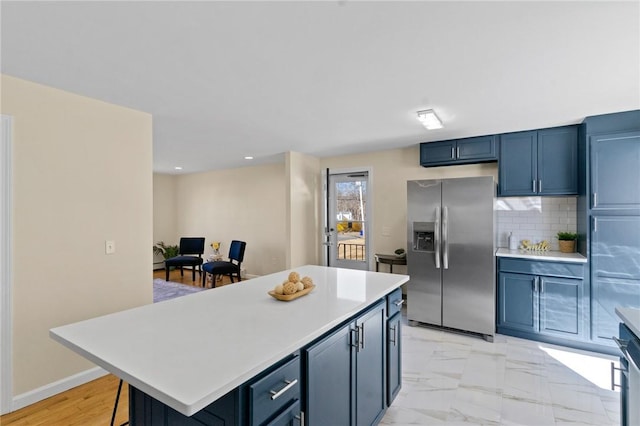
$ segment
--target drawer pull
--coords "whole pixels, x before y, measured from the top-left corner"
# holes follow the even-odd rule
[[[297,384],[298,381],[299,380],[295,379],[291,381],[287,380],[283,381],[287,384],[280,390],[278,391],[271,390],[269,391],[271,395],[271,400],[275,400],[287,391]]]
[[[390,340],[394,347],[396,346],[396,326],[392,327],[390,327],[390,331],[391,331],[393,337],[390,336]]]
[[[405,302],[404,299],[401,299],[397,301],[396,300],[395,305],[398,307],[402,306]]]
[[[293,417],[299,421],[300,426],[304,426],[305,421],[304,412],[305,411],[301,411],[299,415]]]

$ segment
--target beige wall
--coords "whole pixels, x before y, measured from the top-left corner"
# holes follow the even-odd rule
[[[232,239],[247,241],[247,246],[243,265],[248,275],[263,275],[285,269],[286,243],[286,181],[284,164],[280,163],[266,165],[215,171],[177,176],[176,183],[175,202],[178,208],[176,232],[178,236],[202,236],[206,238],[205,258],[213,251],[209,245],[213,241],[223,242],[222,253],[226,256]]]
[[[153,173],[153,242],[156,243],[162,241],[168,244],[177,244],[179,236],[176,234],[177,224],[177,214],[178,206],[176,203],[176,176],[165,174]],[[162,262],[163,259],[162,255],[154,255],[154,262]],[[159,267],[163,267],[160,263]]]
[[[483,176],[494,176],[497,182],[497,163],[492,163],[456,166],[426,168],[419,166],[419,147],[416,143],[413,147],[345,156],[326,158],[320,160],[321,169],[329,168],[334,169],[361,168],[371,167],[371,188],[373,212],[373,253],[391,253],[398,248],[406,248],[406,180]],[[406,272],[402,267],[394,267],[394,272]],[[371,264],[372,270],[376,266]]]
[[[320,215],[321,194],[320,160],[316,157],[290,151],[286,156],[287,186],[287,195],[286,264],[287,269],[309,264],[321,264],[319,245],[320,229],[322,225],[322,219]]]
[[[152,117],[147,114],[3,75],[1,99],[2,114],[13,116],[13,385],[14,395],[22,394],[93,367],[91,363],[49,338],[49,328],[152,302],[151,274],[152,210]],[[116,253],[105,256],[105,240],[115,240]]]

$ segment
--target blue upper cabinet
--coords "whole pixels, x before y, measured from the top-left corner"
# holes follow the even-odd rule
[[[605,135],[599,135],[592,137],[591,144],[591,206],[592,212],[619,210],[629,212],[633,211],[640,212],[640,132],[630,132]]]
[[[497,160],[496,142],[497,136],[482,136],[477,137],[420,144],[420,164],[425,167],[464,164],[485,162]]]
[[[498,196],[517,196],[576,195],[578,190],[578,164],[577,160],[578,140],[578,130],[577,126],[562,127],[506,134],[500,136],[499,182]]]
[[[537,131],[528,131],[501,135],[500,143],[499,179],[498,196],[512,196],[533,195],[537,194],[537,176],[536,172],[537,164]]]

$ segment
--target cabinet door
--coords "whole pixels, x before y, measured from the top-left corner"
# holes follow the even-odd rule
[[[274,419],[266,424],[269,426],[303,426],[303,413],[301,412],[300,401],[296,400]]]
[[[385,329],[384,304],[380,303],[374,308],[356,320],[356,327],[359,331],[360,335],[356,359],[356,387],[355,391],[356,403],[356,425],[372,425],[378,423],[385,409],[385,354],[386,346],[384,337]],[[323,424],[338,424],[326,422]]]
[[[537,310],[535,302],[535,277],[531,275],[500,272],[499,275],[499,284],[498,326],[508,327],[513,329],[531,332],[537,331]]]
[[[387,404],[389,407],[401,389],[402,379],[401,352],[401,314],[399,311],[387,321]]]
[[[355,377],[352,367],[355,363],[355,349],[351,345],[356,342],[354,324],[348,324],[304,351],[306,359],[306,387],[307,403],[305,412],[307,425],[347,425],[354,424],[353,414],[354,410],[352,388],[352,383]]]
[[[423,165],[444,164],[453,162],[455,159],[455,148],[456,146],[455,141],[442,141],[442,142],[420,143],[420,164]]]
[[[615,307],[630,307],[640,309],[640,216],[594,216],[591,235],[591,249],[592,322],[591,329],[593,342],[613,345],[611,337],[616,335],[619,319],[615,313]]]
[[[596,211],[616,209],[628,211],[634,210],[634,214],[640,214],[640,132],[592,137],[590,147],[591,153],[591,184],[592,192],[591,201],[592,209]]]
[[[543,130],[538,131],[537,148],[537,175],[538,181],[537,190],[540,195],[577,195],[577,180],[578,176],[577,165],[577,126],[566,127]]]
[[[537,131],[531,131],[500,135],[499,178],[498,196],[524,196],[535,195],[537,192],[537,150],[536,146],[537,138]]]
[[[457,140],[456,149],[456,159],[461,161],[464,160],[475,160],[480,161],[497,160],[496,145],[495,141],[497,136],[484,136],[482,137],[478,137],[462,139]]]
[[[540,276],[539,281],[540,321],[540,332],[546,334],[568,337],[579,338],[583,337],[584,323],[584,299],[583,280]]]

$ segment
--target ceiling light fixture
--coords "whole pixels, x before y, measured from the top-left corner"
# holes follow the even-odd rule
[[[180,166],[175,166],[174,169],[177,170],[181,170],[184,169]]]
[[[423,126],[429,130],[439,129],[443,127],[443,125],[440,119],[432,109],[427,110],[417,111],[417,117],[419,121],[423,124]]]
[[[255,158],[251,156],[250,156],[245,156],[244,159],[247,160],[251,160]]]

